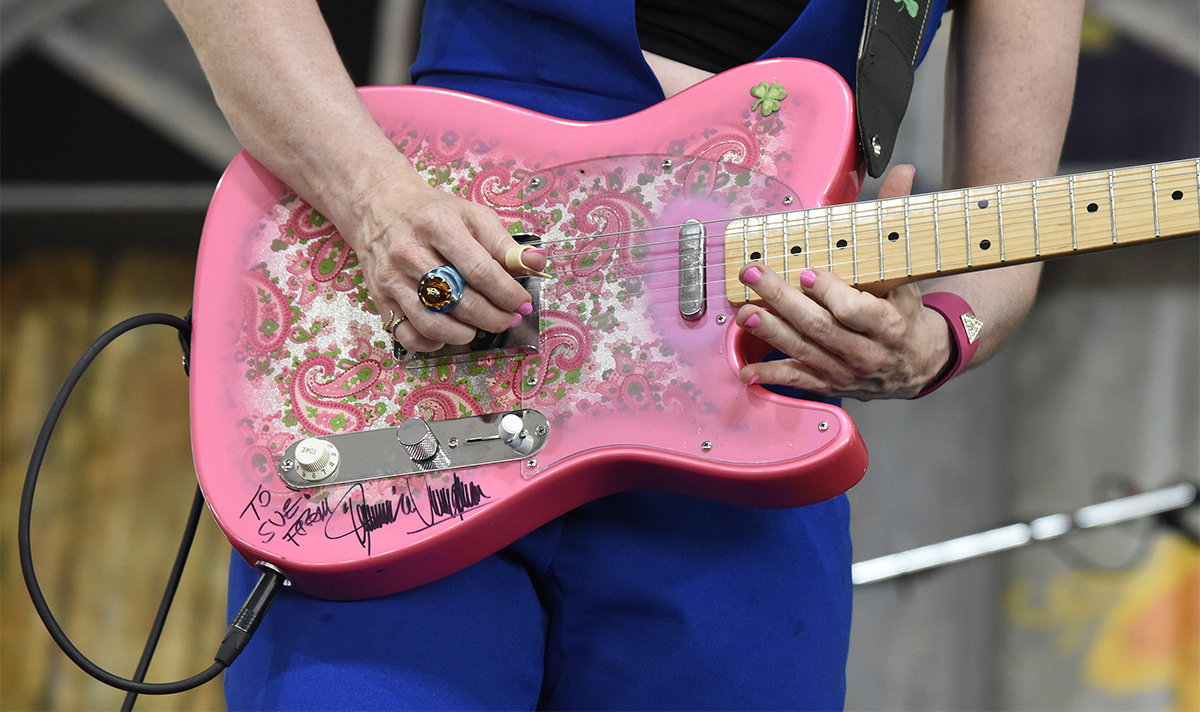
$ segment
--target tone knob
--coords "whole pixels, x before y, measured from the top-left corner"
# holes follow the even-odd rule
[[[397,439],[403,446],[414,463],[423,463],[435,458],[441,450],[439,442],[427,423],[419,417],[412,417],[405,420],[397,427],[396,434]]]
[[[306,438],[296,445],[295,458],[301,476],[310,481],[317,481],[331,476],[338,467],[339,455],[337,448],[330,442],[316,438]]]

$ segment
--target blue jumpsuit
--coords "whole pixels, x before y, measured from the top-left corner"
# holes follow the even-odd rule
[[[256,636],[224,677],[228,709],[835,709],[843,707],[851,612],[849,507],[845,497],[796,510],[760,510],[736,507],[674,494],[643,492],[611,496],[572,511],[485,560],[442,580],[393,596],[351,603],[319,601],[285,590],[274,603]],[[415,82],[474,93],[569,119],[600,120],[632,113],[664,99],[662,91],[639,51],[632,0],[426,0],[420,54],[412,70]],[[866,5],[860,0],[811,0],[799,19],[765,55],[816,58],[840,72],[851,84]],[[235,554],[230,573],[231,615],[247,595],[258,575]],[[936,0],[925,42],[932,38],[945,2]]]

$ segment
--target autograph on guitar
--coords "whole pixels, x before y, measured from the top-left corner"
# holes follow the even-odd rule
[[[867,451],[849,416],[835,406],[784,397],[739,381],[739,367],[764,355],[766,346],[734,325],[734,313],[751,295],[736,277],[745,261],[761,260],[795,282],[805,267],[827,269],[872,292],[922,278],[1200,232],[1197,160],[855,204],[862,180],[851,93],[835,71],[804,60],[771,60],[736,68],[630,117],[591,124],[559,120],[468,95],[421,87],[368,88],[361,94],[383,130],[431,184],[495,210],[514,234],[531,235],[549,252],[548,277],[523,277],[535,310],[510,332],[432,354],[406,352],[388,336],[366,292],[358,260],[331,224],[244,152],[221,179],[205,223],[196,276],[191,357],[192,440],[199,481],[217,523],[243,558],[276,566],[304,593],[328,599],[368,598],[411,588],[463,569],[574,507],[615,492],[652,487],[757,507],[794,507],[834,498],[857,483],[867,469]]]

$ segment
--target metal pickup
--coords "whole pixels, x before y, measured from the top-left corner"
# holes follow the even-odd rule
[[[680,227],[679,246],[679,310],[682,317],[686,320],[692,321],[700,319],[703,315],[706,307],[706,282],[705,277],[706,265],[704,249],[705,232],[702,223],[694,219],[689,219]]]

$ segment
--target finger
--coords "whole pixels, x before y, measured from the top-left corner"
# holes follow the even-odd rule
[[[497,334],[511,328],[518,314],[527,313],[532,308],[528,293],[516,285],[524,297],[512,312],[499,308],[482,291],[471,284],[471,276],[464,271],[462,255],[471,251],[447,250],[460,256],[456,259],[423,250],[424,255],[405,271],[418,275],[395,280],[389,283],[394,298],[422,334],[434,340],[457,344],[469,343],[474,337],[477,328]],[[451,309],[439,312],[426,307],[419,297],[419,282],[428,271],[447,264],[458,270],[466,282],[459,299]],[[467,238],[462,238],[473,246],[477,263],[481,269],[495,269],[496,265],[482,249]],[[513,281],[501,269],[500,273],[505,280]]]
[[[551,276],[543,271],[548,261],[548,250],[529,244],[514,243],[505,254],[504,263],[511,273],[517,276],[537,276],[547,278]],[[536,268],[532,265],[541,262],[541,267]]]
[[[404,270],[389,265],[365,272],[368,276],[367,287],[382,315],[391,312],[406,315],[411,329],[404,332],[412,334],[413,341],[402,341],[402,345],[411,350],[420,351],[436,350],[445,344],[466,344],[474,339],[478,328],[486,328],[474,322],[481,322],[502,331],[511,320],[489,303],[478,296],[467,289],[455,310],[461,309],[462,320],[448,313],[438,313],[430,310],[418,299],[417,280],[407,275],[418,267],[409,267]],[[423,261],[432,263],[436,258],[429,256]]]
[[[758,294],[773,312],[779,315],[789,323],[802,335],[823,344],[834,338],[838,327],[834,318],[819,301],[813,299],[804,291],[796,289],[785,281],[771,269],[756,261],[745,266],[741,273],[741,281]]]
[[[805,269],[799,277],[805,295],[826,310],[839,324],[852,331],[874,338],[895,328],[899,314],[884,300],[850,286],[834,273],[815,269]]]
[[[884,199],[907,196],[911,193],[916,171],[915,166],[907,164],[900,164],[889,170],[880,186],[878,198]]]
[[[392,328],[392,337],[406,350],[418,352],[434,352],[444,347],[445,343],[429,339],[419,332],[410,320],[406,320]]]
[[[801,372],[809,374],[807,382],[818,376],[823,382],[831,380],[843,381],[850,375],[849,370],[842,360],[819,344],[805,337],[786,321],[772,313],[757,307],[748,305],[739,310],[736,320],[738,325],[790,357],[782,361],[762,362],[766,365],[792,361],[792,365],[787,367],[777,366],[762,369],[752,370],[751,374],[774,374],[769,378],[763,378],[763,382],[793,385],[797,384],[787,380],[773,380],[779,378],[785,378],[785,374],[797,375]]]
[[[413,351],[428,352],[435,351],[442,348],[446,342],[428,338],[420,332],[410,318],[404,315],[404,308],[396,301],[389,297],[379,296],[370,298],[383,321],[382,328],[385,334],[398,342],[406,349]],[[374,294],[382,294],[382,290],[374,290]],[[469,330],[472,335],[475,330]]]
[[[456,266],[470,285],[481,293],[499,309],[512,314],[523,304],[530,301],[529,294],[504,267],[507,252],[518,244],[503,226],[494,212],[478,205],[467,203],[463,211],[463,223],[472,238],[468,240],[459,239],[439,240],[435,245],[436,249]],[[540,271],[545,265],[545,256],[526,251],[524,263]]]
[[[804,364],[794,359],[783,359],[774,361],[752,363],[744,366],[739,374],[740,380],[747,385],[779,385],[802,389],[826,395],[837,395],[825,378]]]

